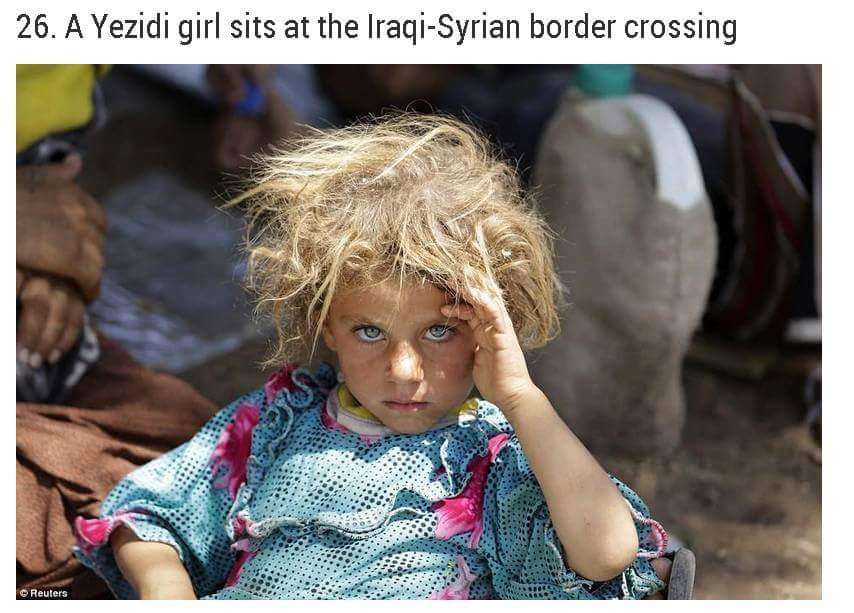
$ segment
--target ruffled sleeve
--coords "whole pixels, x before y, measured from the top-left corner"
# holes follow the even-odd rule
[[[251,447],[253,429],[258,423],[266,392],[260,390],[234,402],[216,414],[190,441],[130,473],[110,493],[101,505],[101,517],[93,519],[78,518],[74,521],[78,545],[74,554],[106,581],[116,596],[133,599],[137,596],[118,568],[109,543],[110,534],[120,525],[126,525],[140,540],[166,543],[175,548],[190,576],[197,596],[207,595],[222,586],[237,557],[231,546],[232,531],[225,526],[231,508],[246,477],[246,466]]]
[[[542,491],[515,436],[510,438],[495,457],[486,481],[483,506],[483,531],[477,548],[485,558],[490,569],[495,593],[500,599],[579,599],[642,598],[662,589],[665,585],[652,570],[649,559],[663,555],[667,537],[660,525],[649,517],[649,511],[638,495],[618,480],[612,477],[631,510],[639,536],[640,549],[633,563],[620,575],[606,582],[594,582],[581,577],[565,564],[558,538],[551,521]]]

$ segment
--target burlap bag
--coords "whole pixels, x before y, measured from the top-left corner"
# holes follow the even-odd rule
[[[683,357],[706,304],[716,257],[716,231],[695,152],[685,128],[670,108],[656,99],[639,95],[586,101],[568,95],[548,126],[541,142],[535,174],[541,208],[558,238],[556,242],[557,267],[562,280],[569,289],[568,306],[562,316],[562,335],[530,357],[532,376],[576,434],[593,450],[632,456],[668,453],[679,443],[685,412],[680,376]]]

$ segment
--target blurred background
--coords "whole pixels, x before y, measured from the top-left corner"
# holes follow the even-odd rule
[[[31,168],[80,154],[83,168],[56,179],[75,183],[82,210],[102,209],[107,219],[94,243],[104,262],[85,281],[75,271],[75,257],[67,258],[71,270],[48,269],[78,289],[88,315],[77,323],[122,346],[133,361],[186,382],[217,407],[262,384],[269,374],[258,366],[269,348],[270,327],[255,320],[241,284],[245,261],[238,247],[244,231],[239,209],[219,210],[251,169],[250,156],[312,127],[334,127],[394,109],[450,113],[478,126],[517,167],[556,234],[557,267],[569,291],[561,338],[530,358],[532,373],[566,420],[608,469],[638,491],[673,538],[697,554],[696,598],[819,598],[821,594],[821,70],[820,66],[631,65],[455,66],[422,65],[148,66],[86,67],[87,113],[39,131],[51,105],[61,102],[70,79],[18,66],[18,402],[45,405],[80,404],[56,389],[76,386],[75,365],[40,378],[39,372],[66,363],[51,343],[22,328],[30,294],[25,292],[42,263],[22,252],[27,210],[40,211],[21,194],[23,180],[39,187]],[[18,549],[18,585],[69,579],[61,537],[45,535],[59,553],[37,563]],[[87,360],[84,341],[60,347],[86,373],[104,357]],[[19,468],[18,501],[29,487]],[[48,241],[49,232],[39,228],[35,241]],[[19,409],[19,440],[26,414]]]

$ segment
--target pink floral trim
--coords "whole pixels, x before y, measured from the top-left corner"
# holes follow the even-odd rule
[[[268,404],[272,403],[276,395],[280,390],[285,389],[292,392],[297,388],[292,379],[292,375],[297,366],[296,364],[288,364],[272,374],[268,379],[264,386],[266,399]]]
[[[242,574],[243,570],[245,564],[255,557],[258,551],[240,551],[236,561],[229,573],[225,582],[225,586],[228,587],[235,585]]]
[[[232,525],[235,538],[246,535],[253,522],[246,516],[242,514],[238,514],[232,522]]]
[[[246,480],[246,466],[251,450],[252,431],[259,421],[260,417],[260,410],[256,405],[249,403],[244,403],[236,411],[232,422],[225,427],[215,447],[210,460],[215,475],[220,466],[227,466],[227,471],[212,485],[217,488],[227,488],[230,496],[235,499],[239,487]]]
[[[491,438],[488,443],[488,452],[483,456],[477,456],[470,461],[468,468],[471,478],[461,493],[455,497],[441,500],[433,504],[432,508],[439,518],[434,533],[439,540],[447,540],[456,535],[471,532],[468,544],[469,548],[476,548],[483,533],[483,507],[484,489],[489,467],[510,437],[504,432]]]
[[[225,583],[226,586],[233,586],[239,579],[242,573],[244,565],[252,559],[258,552],[251,547],[251,531],[254,522],[242,512],[232,521],[235,542],[230,547],[239,552],[236,560],[230,571]]]
[[[441,590],[429,596],[431,600],[469,600],[470,586],[477,578],[477,576],[472,574],[467,564],[464,556],[458,554],[457,559],[459,574],[457,579]]]
[[[626,502],[634,519],[639,522],[650,527],[651,535],[654,543],[656,546],[656,551],[639,551],[637,557],[644,559],[653,559],[661,557],[665,555],[669,541],[669,536],[661,524],[654,519],[645,517],[632,506],[627,499]]]
[[[86,519],[81,516],[76,517],[74,521],[74,530],[78,547],[87,555],[91,555],[97,548],[106,544],[113,530],[122,523],[131,524],[134,513],[128,512],[121,512],[114,515],[101,518]]]
[[[253,521],[241,511],[232,523],[234,534],[234,541],[231,546],[232,549],[244,551],[251,551],[251,546],[252,530],[254,525]]]

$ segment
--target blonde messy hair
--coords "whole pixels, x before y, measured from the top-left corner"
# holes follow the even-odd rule
[[[465,301],[474,287],[501,293],[523,349],[539,348],[560,330],[556,302],[560,297],[560,284],[553,270],[552,235],[521,186],[515,170],[497,157],[486,139],[469,126],[447,117],[403,113],[334,130],[313,130],[258,160],[249,182],[254,186],[234,201],[247,205],[250,231],[246,246],[250,254],[248,284],[258,297],[258,311],[270,316],[276,327],[278,343],[267,364],[301,359],[314,352],[335,292],[362,288],[397,277],[400,283],[431,283],[451,293],[456,301]]]

